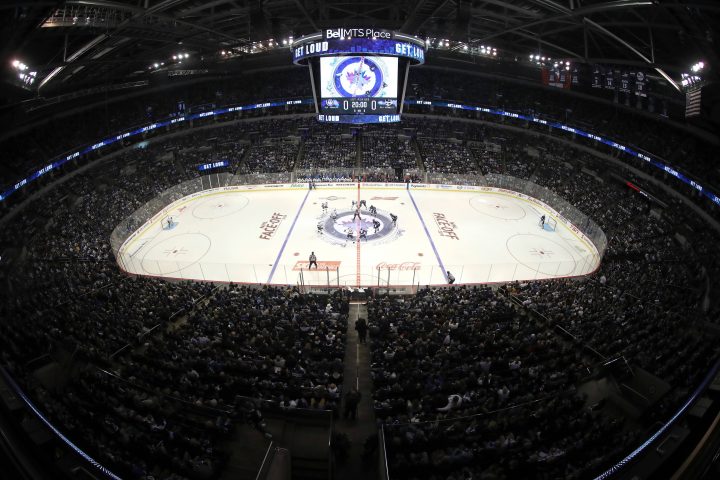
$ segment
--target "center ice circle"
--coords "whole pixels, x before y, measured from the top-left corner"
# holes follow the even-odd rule
[[[354,209],[337,212],[335,219],[331,213],[320,222],[324,234],[341,241],[349,240],[348,235],[348,231],[352,232],[354,241],[358,238],[361,230],[366,230],[368,237],[362,241],[371,241],[385,238],[394,231],[395,227],[388,213],[379,210],[375,213],[371,213],[367,210],[361,210],[360,214],[360,218],[356,218]],[[373,221],[377,221],[378,227],[376,231]]]

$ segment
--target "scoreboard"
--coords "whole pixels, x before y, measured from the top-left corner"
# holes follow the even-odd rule
[[[320,112],[347,115],[362,115],[370,113],[387,114],[398,113],[398,59],[394,57],[362,56],[332,56],[320,58]]]
[[[400,120],[406,84],[410,65],[424,63],[425,51],[424,42],[418,38],[400,33],[370,28],[331,28],[294,40],[292,47],[294,63],[309,66],[318,121],[336,123],[379,123],[396,122]]]

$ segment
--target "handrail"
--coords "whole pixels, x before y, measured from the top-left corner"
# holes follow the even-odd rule
[[[720,360],[717,360],[702,382],[688,399],[667,422],[662,425],[657,431],[638,447],[625,457],[610,468],[595,478],[595,480],[603,480],[618,472],[634,459],[663,434],[669,429],[690,406],[704,391],[717,374],[720,369]]]
[[[207,298],[220,288],[220,286],[217,286],[211,290],[211,292],[198,298],[197,300],[193,299],[193,306],[190,308],[194,308],[197,303]],[[158,323],[152,327],[148,330],[142,333],[138,337],[139,340],[150,334],[162,325],[162,323]],[[111,354],[108,358],[111,359],[126,349],[131,347],[133,345],[131,343],[127,343],[116,351]],[[183,306],[169,316],[168,321],[172,321],[174,318],[186,310]]]
[[[468,415],[448,418],[425,420],[416,422],[394,423],[390,423],[382,422],[381,425],[392,427],[410,425],[419,425],[431,423],[452,422],[459,420],[463,420],[482,417],[534,404],[543,401],[555,398],[565,393],[572,393],[576,390],[572,389],[572,390],[563,391],[536,399],[521,403],[514,404],[495,410]]]
[[[275,442],[271,441],[266,450],[266,452],[257,474],[255,480],[262,480],[260,475],[263,475],[264,471],[266,468],[266,463],[267,461],[274,443]]]
[[[387,457],[386,443],[385,438],[384,426],[385,425],[381,424],[378,434],[378,451],[380,455],[380,460],[379,464],[380,470],[380,480],[390,480],[389,467]]]
[[[650,399],[635,389],[624,383],[621,383],[620,386],[623,387],[631,393],[639,397],[646,402],[650,403]]]
[[[187,405],[196,409],[207,410],[214,414],[232,416],[233,412],[212,407],[202,406],[198,406],[193,403],[178,397],[157,392],[154,390],[121,377],[115,373],[109,371],[97,366],[94,366],[97,370],[119,381],[129,385],[135,388],[155,395],[159,395],[177,402]]]
[[[55,435],[61,441],[91,465],[99,472],[113,480],[121,480],[121,478],[105,467],[76,445],[51,423],[25,394],[10,375],[4,366],[0,366],[0,371],[7,382],[10,385],[17,395],[35,415],[37,419],[47,426]]]
[[[582,347],[590,351],[604,361],[607,357],[596,350],[589,344],[583,341],[560,325],[556,324],[554,327],[562,332],[562,333],[571,337],[573,341],[580,343],[582,342]],[[550,323],[549,319],[544,315],[535,309],[528,307],[523,307],[525,308],[534,314],[544,319],[546,323]],[[510,298],[516,299],[520,298],[517,295],[509,294]],[[522,302],[517,302],[521,305],[522,305]]]
[[[54,309],[72,303],[75,299],[82,298],[86,296],[104,289],[114,285],[114,283],[108,283],[108,284],[98,287],[88,291],[85,291],[79,295],[53,306],[49,309]]]

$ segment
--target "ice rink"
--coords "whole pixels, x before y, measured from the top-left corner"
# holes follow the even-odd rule
[[[246,283],[360,286],[413,285],[435,285],[448,283],[446,272],[450,271],[458,283],[487,283],[583,275],[596,270],[600,260],[596,247],[581,233],[558,218],[554,210],[540,202],[509,191],[482,187],[431,186],[408,189],[403,184],[320,184],[310,191],[306,184],[227,187],[195,193],[173,203],[145,223],[124,242],[117,257],[119,265],[129,273],[177,278]],[[318,269],[308,270],[308,260],[312,251],[317,257]],[[353,202],[365,201],[358,219]],[[551,225],[540,226],[540,215],[545,215]],[[362,229],[367,237],[357,241]]]

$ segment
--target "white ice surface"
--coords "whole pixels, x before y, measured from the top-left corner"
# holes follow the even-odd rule
[[[175,202],[167,212],[176,222],[172,228],[163,229],[159,218],[145,224],[121,247],[119,265],[130,273],[178,278],[231,282],[297,284],[302,279],[305,284],[361,286],[427,284],[444,284],[447,280],[444,272],[450,270],[458,283],[485,283],[582,275],[594,271],[600,262],[595,247],[558,220],[556,231],[539,227],[540,214],[550,215],[535,203],[502,193],[456,190],[367,187],[350,184],[346,186],[321,186],[315,190],[285,188],[229,191],[216,190]],[[318,233],[317,223],[329,224],[329,213],[336,209],[348,224],[337,225],[336,231],[357,230],[359,223],[350,221],[352,216],[351,202],[359,196],[386,218],[392,213],[398,216],[397,227],[384,220],[377,238],[369,225],[369,242],[344,241],[344,234]],[[305,266],[311,251],[315,252],[321,269],[307,271]],[[364,208],[360,216],[369,221],[372,217]],[[322,214],[322,202],[328,202],[328,214]]]

